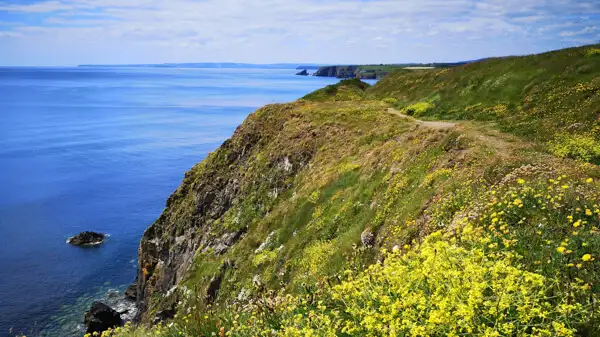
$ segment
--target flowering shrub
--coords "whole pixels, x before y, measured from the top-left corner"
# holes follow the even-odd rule
[[[556,139],[550,143],[550,151],[557,156],[563,158],[570,158],[590,162],[600,162],[600,142],[590,135],[571,135],[563,134],[556,137]]]
[[[398,104],[398,100],[397,99],[392,97],[387,97],[389,98],[385,98],[381,101],[384,103],[394,105]]]
[[[402,255],[397,251],[389,254],[384,264],[376,264],[355,278],[334,287],[329,294],[309,307],[303,306],[293,307],[295,315],[289,315],[283,322],[282,336],[457,336],[461,335],[478,336],[572,336],[575,331],[571,325],[573,316],[581,307],[568,303],[568,297],[554,298],[547,293],[553,283],[541,275],[520,269],[517,263],[509,256],[499,258],[487,256],[485,250],[478,248],[464,248],[444,238],[440,231],[428,237],[420,248]]]
[[[446,168],[442,168],[434,171],[426,176],[425,179],[423,183],[424,186],[431,187],[433,183],[436,179],[442,179],[440,178],[446,179],[452,176],[453,170],[451,169]]]
[[[600,55],[600,48],[592,48],[587,50],[586,51],[586,55],[587,57],[591,57]]]
[[[305,250],[305,254],[297,263],[303,275],[310,277],[316,277],[325,272],[329,258],[332,254],[332,249],[336,246],[331,242],[317,241],[312,244]]]
[[[408,115],[417,117],[425,113],[435,107],[434,105],[428,102],[419,102],[408,106],[403,109],[402,108],[402,112]]]

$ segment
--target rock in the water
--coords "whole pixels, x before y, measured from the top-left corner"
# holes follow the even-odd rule
[[[124,323],[123,322],[119,313],[105,304],[101,302],[94,302],[91,307],[89,311],[85,313],[84,320],[84,325],[85,323],[87,333],[92,333],[96,332],[101,333],[106,330],[120,326]]]
[[[126,298],[130,299],[135,301],[137,298],[137,283],[133,283],[125,290],[124,294]]]
[[[300,72],[295,75],[304,76],[308,76],[309,74],[307,70],[305,69]]]
[[[105,234],[98,233],[94,232],[86,231],[68,239],[68,243],[74,245],[95,245],[99,244],[103,242],[105,237]]]

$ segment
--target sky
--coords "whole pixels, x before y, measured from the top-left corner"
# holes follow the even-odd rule
[[[203,62],[294,63],[319,63],[334,64],[432,62],[470,60],[493,56],[520,55],[600,42],[600,0],[41,0],[0,0],[0,65],[62,65]]]

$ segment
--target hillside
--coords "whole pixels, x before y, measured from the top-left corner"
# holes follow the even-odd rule
[[[140,327],[119,328],[114,336],[514,336],[600,336],[597,303],[600,291],[600,168],[596,165],[600,157],[600,46],[590,46],[531,56],[487,60],[451,69],[394,72],[371,88],[356,79],[327,87],[289,104],[269,105],[254,112],[219,149],[186,173],[182,184],[169,198],[164,213],[144,234],[139,250],[138,301],[142,314]]]
[[[590,143],[600,130],[600,76],[600,45],[583,48],[575,48],[531,56],[490,59],[458,67],[441,70],[396,72],[381,80],[371,93],[381,98],[395,98],[399,107],[407,107],[413,103],[428,107],[418,115],[428,118],[472,120],[494,122],[500,130],[513,133],[530,140],[545,142],[553,139],[573,146]],[[600,149],[596,148],[584,156],[598,163],[600,159]],[[578,156],[576,152],[563,155]],[[566,149],[555,149],[562,153]]]

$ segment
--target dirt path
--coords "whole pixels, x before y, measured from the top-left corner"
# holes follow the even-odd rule
[[[431,128],[438,129],[454,128],[458,124],[448,122],[436,121],[424,121],[408,116],[393,108],[388,108],[387,112],[394,115],[410,120],[420,125]]]
[[[395,115],[401,118],[409,120],[417,124],[434,129],[447,129],[456,128],[462,132],[471,139],[477,142],[485,144],[493,149],[503,157],[508,155],[518,148],[532,147],[532,145],[517,139],[516,137],[499,132],[490,127],[489,127],[468,121],[462,122],[459,124],[450,122],[438,121],[425,121],[417,119],[402,113],[394,108],[388,108],[387,113]]]

